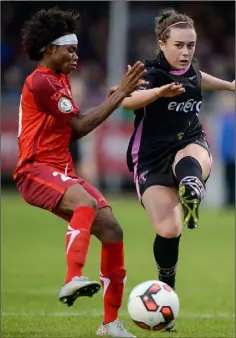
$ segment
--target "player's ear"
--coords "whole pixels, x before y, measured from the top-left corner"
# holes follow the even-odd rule
[[[162,40],[158,40],[159,49],[162,51],[164,51],[165,44]]]
[[[54,54],[52,53],[55,52],[55,48],[57,47],[51,44],[50,44],[46,46],[45,51],[46,54],[50,55]]]

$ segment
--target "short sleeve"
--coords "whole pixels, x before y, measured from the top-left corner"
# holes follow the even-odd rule
[[[76,115],[80,112],[80,108],[76,105],[72,98],[70,93],[54,76],[37,72],[36,72],[32,81],[32,86],[31,90],[33,94],[35,102],[38,108],[42,111],[46,113],[50,114],[59,119],[67,123],[72,117]]]

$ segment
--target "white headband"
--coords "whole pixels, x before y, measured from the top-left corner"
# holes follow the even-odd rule
[[[64,45],[76,45],[78,44],[78,40],[76,35],[74,34],[68,34],[63,36],[62,36],[58,38],[53,41],[52,42],[53,45],[61,46]],[[45,47],[44,47],[40,49],[40,52],[44,52],[45,51]]]
[[[52,40],[52,44],[60,46],[63,45],[76,45],[78,44],[78,40],[76,35],[74,34],[68,34],[63,36],[62,36],[58,38],[53,41]]]

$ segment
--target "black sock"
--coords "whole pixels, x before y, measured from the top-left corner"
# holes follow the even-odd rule
[[[176,238],[166,238],[156,235],[153,247],[153,251],[158,270],[159,280],[167,283],[170,287],[175,288],[175,277],[177,268],[178,256],[180,236]]]
[[[188,176],[192,176],[197,177],[200,181],[204,181],[202,179],[202,169],[200,163],[194,157],[190,156],[185,156],[187,157],[184,157],[176,164],[175,169],[176,176],[179,182],[183,179]]]
[[[201,196],[201,199],[203,199],[205,190],[205,183],[202,177],[202,169],[200,164],[197,159],[191,156],[185,156],[187,157],[183,157],[176,165],[175,168],[175,172],[177,180],[180,182],[185,179],[190,181],[192,183],[197,185]]]

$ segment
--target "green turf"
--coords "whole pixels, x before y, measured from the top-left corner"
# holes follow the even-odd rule
[[[39,209],[28,206],[15,194],[2,194],[2,324],[2,337],[93,337],[101,321],[102,305],[101,292],[90,299],[79,299],[71,309],[58,302],[58,292],[64,279],[65,268],[64,245],[65,231],[67,224],[53,215]],[[177,284],[177,289],[180,300],[180,314],[176,325],[177,333],[171,333],[149,332],[134,326],[128,316],[126,308],[126,304],[129,291],[137,284],[145,280],[157,278],[152,255],[152,245],[154,234],[145,212],[139,205],[136,199],[113,199],[111,202],[115,213],[124,230],[126,255],[126,266],[128,273],[127,287],[123,304],[119,318],[133,326],[127,328],[139,337],[234,337],[234,322],[235,318],[234,299],[234,211],[218,211],[202,210],[199,229],[191,231],[184,230],[181,242],[180,257]],[[84,274],[92,278],[98,279],[99,265],[99,242],[93,237]]]

